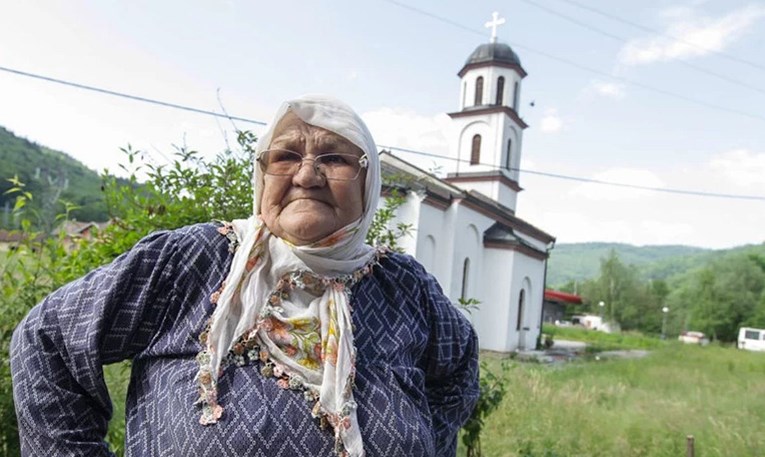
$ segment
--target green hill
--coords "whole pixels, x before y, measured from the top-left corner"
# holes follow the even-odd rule
[[[594,277],[599,274],[600,260],[607,257],[612,250],[616,252],[623,263],[645,268],[661,262],[667,271],[672,271],[675,265],[674,260],[681,259],[687,259],[702,255],[712,251],[701,248],[677,245],[663,246],[645,246],[641,247],[620,243],[590,242],[586,243],[557,244],[551,253],[548,269],[548,284],[553,286],[563,284],[571,280],[580,281]]]
[[[7,179],[17,176],[33,194],[35,199],[34,204],[36,208],[44,213],[54,214],[63,208],[55,206],[55,201],[60,198],[80,207],[71,213],[72,218],[82,221],[104,221],[109,219],[101,190],[101,179],[98,173],[88,168],[63,152],[53,150],[21,138],[0,126],[0,226],[8,228],[14,225],[5,208],[13,208],[16,196],[4,193],[13,186]]]
[[[623,263],[636,266],[643,279],[667,279],[676,275],[682,274],[707,263],[717,258],[744,253],[751,253],[765,255],[765,243],[758,245],[747,245],[729,249],[717,250],[678,245],[654,246],[640,246],[618,243],[589,242],[584,243],[558,244],[552,252],[549,261],[547,282],[550,287],[560,286],[570,281],[581,281],[599,276],[600,263],[613,249]]]

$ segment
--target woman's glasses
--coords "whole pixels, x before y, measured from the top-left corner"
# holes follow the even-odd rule
[[[282,149],[269,149],[261,153],[257,160],[262,170],[265,174],[277,176],[292,176],[297,173],[304,161],[312,161],[314,170],[329,180],[351,181],[357,179],[360,174],[362,168],[368,168],[368,159],[366,155],[358,156],[350,154],[334,153],[323,153],[313,158],[307,158],[294,151]]]

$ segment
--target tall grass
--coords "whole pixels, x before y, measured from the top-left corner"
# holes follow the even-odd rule
[[[498,411],[488,418],[482,442],[485,454],[492,456],[626,456],[676,457],[685,455],[685,440],[687,435],[695,436],[697,456],[765,456],[765,354],[743,352],[732,348],[687,346],[674,343],[664,345],[644,358],[573,363],[557,368],[536,364],[515,364],[507,374],[508,392]],[[489,366],[498,371],[499,359],[486,356]]]

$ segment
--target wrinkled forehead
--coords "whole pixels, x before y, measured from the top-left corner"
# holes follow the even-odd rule
[[[363,154],[361,149],[342,136],[323,128],[306,123],[292,111],[288,111],[280,120],[274,128],[268,148],[276,148],[289,149],[298,152],[306,152],[306,149],[330,150],[334,152],[351,153],[359,155]]]

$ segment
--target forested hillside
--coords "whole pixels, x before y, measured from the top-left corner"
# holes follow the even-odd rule
[[[557,244],[551,253],[549,262],[547,283],[553,286],[559,285],[572,281],[582,281],[597,276],[600,268],[601,259],[608,257],[611,251],[615,251],[623,263],[636,266],[648,278],[663,278],[686,270],[705,255],[714,251],[696,247],[675,245],[659,246],[644,246],[640,247],[622,243],[587,242],[589,243]]]
[[[675,335],[684,330],[696,330],[704,332],[715,340],[734,341],[740,326],[765,327],[765,243],[726,250],[691,253],[686,256],[669,257],[652,264],[644,264],[640,267],[623,260],[617,250],[613,249],[598,260],[598,271],[586,280],[571,280],[554,288],[579,294],[585,300],[583,305],[569,308],[570,315],[587,312],[601,315],[611,322],[616,322],[623,330],[636,330],[646,333]],[[653,269],[667,275],[660,278],[645,275]]]
[[[16,136],[4,128],[0,126],[0,227],[10,228],[15,224],[12,217],[6,212],[6,208],[12,209],[16,198],[15,194],[6,194],[7,190],[13,187],[9,179],[16,176],[34,196],[33,207],[45,214],[54,215],[61,212],[62,207],[58,200],[63,200],[78,206],[71,214],[72,218],[82,221],[106,221],[108,217],[101,189],[101,179],[98,173],[89,169],[63,152],[53,150]]]

